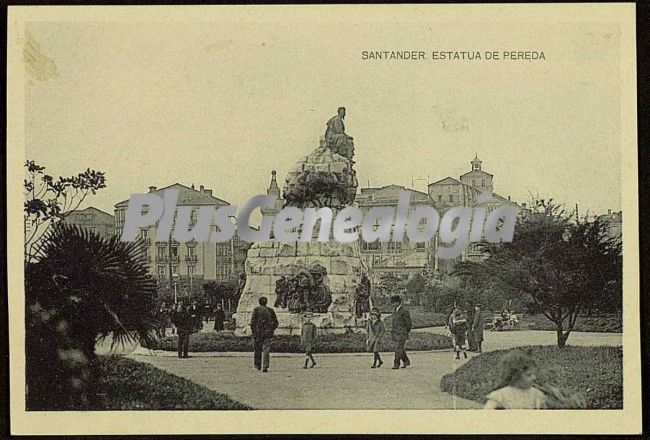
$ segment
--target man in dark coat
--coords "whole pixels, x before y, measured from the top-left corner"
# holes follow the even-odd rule
[[[475,307],[475,312],[473,320],[471,321],[472,333],[477,350],[480,354],[482,351],[482,342],[484,339],[484,316],[481,310],[481,305],[478,303]]]
[[[394,307],[394,311],[392,315],[392,324],[391,333],[393,341],[395,345],[395,353],[394,364],[392,369],[396,369],[400,368],[400,360],[402,363],[402,368],[406,368],[410,365],[410,361],[406,353],[405,345],[412,327],[410,313],[402,307],[400,296],[396,295],[391,298],[391,303]]]
[[[187,310],[179,303],[178,303],[175,310],[172,314],[172,322],[177,329],[178,339],[178,358],[188,358],[189,344],[189,339],[190,335],[193,331],[194,324]]]
[[[274,310],[267,306],[267,297],[260,297],[258,301],[260,305],[254,309],[251,320],[251,328],[253,337],[254,349],[254,362],[255,368],[264,372],[268,372],[270,357],[270,343],[274,333],[279,324]]]
[[[472,324],[474,320],[475,314],[475,307],[469,303],[466,314],[467,318],[468,328],[467,335],[468,351],[472,352],[477,351],[476,341],[473,335],[473,331]]]
[[[220,303],[217,303],[216,308],[214,314],[215,318],[214,329],[216,331],[224,331],[225,312],[224,312]]]

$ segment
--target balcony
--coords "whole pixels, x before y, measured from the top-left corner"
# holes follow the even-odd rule
[[[157,255],[156,257],[156,261],[159,262],[167,262],[168,260],[168,259],[167,255]]]
[[[178,255],[173,255],[170,257],[172,262],[179,262],[180,260],[180,256]]]
[[[188,263],[196,263],[198,259],[197,255],[195,254],[193,255],[188,255],[185,257],[185,261]]]

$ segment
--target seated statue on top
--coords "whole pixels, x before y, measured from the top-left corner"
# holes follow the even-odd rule
[[[327,126],[324,138],[326,147],[331,149],[333,153],[335,153],[352,160],[354,152],[353,138],[345,133],[344,119],[345,117],[346,111],[344,107],[339,107],[336,116],[332,117],[327,123]]]

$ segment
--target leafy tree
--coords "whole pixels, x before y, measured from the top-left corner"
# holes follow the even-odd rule
[[[422,274],[416,273],[407,281],[405,285],[406,297],[411,300],[412,304],[417,305],[421,305],[424,296],[427,289],[427,285],[426,280]]]
[[[104,173],[89,169],[72,177],[61,177],[55,178],[45,173],[45,168],[28,159],[25,164],[26,176],[24,183],[24,193],[25,197],[24,208],[24,249],[25,261],[33,261],[38,255],[42,242],[42,238],[51,225],[63,219],[72,211],[78,208],[89,194],[95,194],[98,190],[106,187]]]
[[[621,303],[622,295],[622,256],[620,240],[607,238],[607,225],[602,220],[576,219],[574,213],[568,213],[559,205],[550,200],[535,200],[531,214],[519,221],[512,242],[491,245],[488,250],[489,256],[485,261],[465,264],[462,274],[474,280],[477,284],[490,279],[509,296],[521,299],[530,311],[542,313],[556,325],[558,347],[564,347],[579,315],[588,310]]]
[[[85,229],[58,223],[45,235],[38,261],[26,263],[25,281],[26,303],[26,363],[27,407],[33,410],[94,409],[101,407],[96,388],[99,369],[95,348],[96,341],[111,335],[113,345],[138,340],[151,343],[155,326],[154,308],[156,281],[148,274],[143,249],[140,242],[123,242],[117,237],[105,239]]]
[[[237,284],[233,279],[225,282],[211,281],[208,282],[203,285],[204,292],[212,299],[218,303],[221,303],[224,307],[230,311],[236,309],[239,298]]]

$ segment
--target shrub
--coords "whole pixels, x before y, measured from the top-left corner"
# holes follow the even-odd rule
[[[622,333],[622,314],[600,314],[592,316],[579,316],[575,325],[573,331],[584,332],[605,332]],[[542,314],[537,315],[525,315],[521,327],[523,329],[556,331],[556,325]]]
[[[590,409],[623,409],[622,378],[622,347],[575,347],[567,346],[562,349],[551,346],[523,347],[529,349],[538,366],[538,382],[543,385],[552,385],[585,404],[575,407]],[[509,350],[498,350],[475,357],[452,373],[442,377],[441,384],[443,391],[452,392],[455,383],[455,394],[461,397],[485,403],[487,395],[499,384],[501,375],[500,366],[501,359]]]
[[[95,409],[99,404],[96,400],[99,369],[98,360],[94,350],[97,338],[111,336],[116,343],[148,339],[158,323],[154,315],[155,281],[149,274],[144,260],[144,248],[140,242],[123,242],[116,236],[106,239],[85,229],[59,223],[44,236],[38,260],[25,265],[25,325],[26,407],[31,410],[56,410]]]
[[[422,328],[446,325],[446,313],[437,313],[426,311],[421,307],[410,307],[409,310],[412,322],[413,328]],[[384,319],[384,323],[389,329],[393,319],[389,316]]]
[[[248,352],[253,350],[252,338],[248,337],[237,337],[229,333],[197,333],[190,336],[190,351],[197,352]],[[348,333],[344,334],[320,335],[316,346],[316,351],[322,353],[353,353],[366,351],[366,333]],[[407,349],[422,351],[452,348],[451,338],[445,335],[422,333],[411,333]],[[299,336],[275,336],[271,342],[271,351],[282,353],[302,353]],[[147,348],[173,351],[177,351],[177,337],[170,336],[153,343],[147,344]],[[394,347],[389,333],[384,338],[384,351],[393,351]]]
[[[234,401],[227,396],[213,391],[182,378],[173,375],[147,364],[143,364],[129,359],[117,357],[100,357],[101,371],[100,389],[104,410],[164,410],[187,409],[218,410],[242,410],[251,409],[246,405]]]

